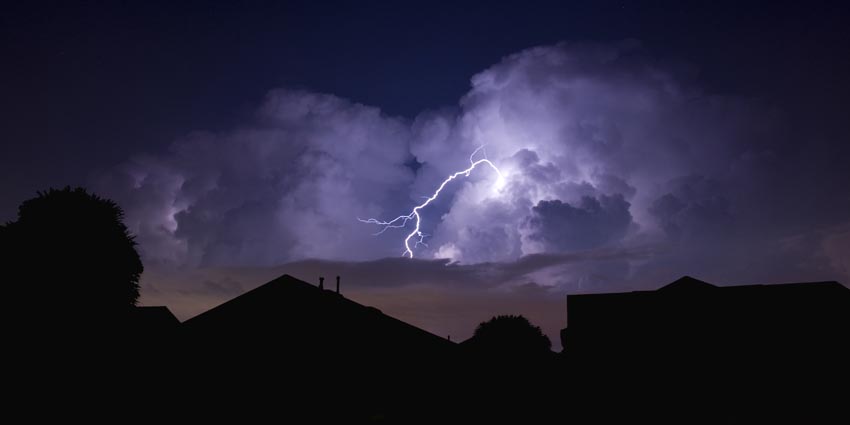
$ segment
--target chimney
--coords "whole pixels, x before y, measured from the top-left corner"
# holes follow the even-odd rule
[[[319,277],[319,289],[324,289],[323,287],[324,277]]]
[[[336,293],[339,294],[340,292],[340,276],[336,276]]]

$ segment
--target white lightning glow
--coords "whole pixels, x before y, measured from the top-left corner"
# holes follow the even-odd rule
[[[470,174],[478,165],[485,164],[491,167],[498,175],[498,184],[502,184],[504,177],[499,169],[490,161],[486,157],[486,151],[483,159],[473,160],[478,152],[483,150],[484,146],[481,146],[470,155],[470,166],[466,169],[455,173],[447,177],[439,186],[434,193],[421,204],[414,207],[409,214],[399,216],[392,220],[388,221],[382,221],[372,218],[366,220],[358,218],[359,221],[370,224],[374,224],[382,227],[382,229],[374,235],[379,235],[391,228],[402,228],[406,226],[409,221],[414,220],[415,224],[415,228],[404,240],[404,244],[405,250],[402,255],[413,259],[413,251],[409,244],[411,239],[417,237],[414,248],[421,244],[425,245],[424,239],[427,235],[421,232],[420,227],[421,218],[419,212],[437,198],[446,185],[453,180],[461,176],[468,177]]]

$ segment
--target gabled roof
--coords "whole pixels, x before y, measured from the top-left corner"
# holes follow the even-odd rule
[[[689,276],[683,276],[675,281],[659,289],[659,291],[693,291],[712,290],[717,288],[716,286],[701,280],[699,280]]]
[[[295,341],[310,341],[311,345],[326,347],[369,345],[392,349],[407,346],[411,349],[426,347],[442,347],[456,345],[443,338],[384,314],[380,310],[354,302],[333,291],[322,289],[288,275],[284,275],[184,322],[184,326],[188,331],[216,339],[231,337],[254,339],[262,337],[285,338]]]

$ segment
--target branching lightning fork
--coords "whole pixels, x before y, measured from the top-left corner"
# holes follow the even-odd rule
[[[419,212],[437,198],[446,185],[453,180],[461,176],[468,177],[470,174],[478,165],[485,164],[489,166],[499,175],[499,179],[503,179],[504,177],[498,168],[490,161],[486,157],[486,151],[481,159],[475,160],[473,159],[478,152],[483,150],[484,146],[480,146],[470,156],[470,166],[466,169],[455,173],[447,177],[439,186],[434,193],[421,204],[414,207],[409,214],[399,216],[392,220],[388,221],[382,221],[372,218],[366,220],[358,218],[363,223],[373,224],[383,227],[374,235],[379,235],[392,228],[402,228],[406,226],[409,221],[414,220],[416,226],[411,233],[407,235],[404,241],[404,245],[405,249],[402,255],[413,259],[413,251],[409,244],[411,239],[416,238],[414,248],[420,244],[424,244],[424,239],[427,235],[421,232],[420,228],[421,218]]]

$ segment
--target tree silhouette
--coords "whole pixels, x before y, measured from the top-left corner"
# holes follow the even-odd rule
[[[39,192],[37,197],[23,202],[20,206],[17,220],[0,227],[0,254],[19,281],[16,285],[28,302],[41,305],[52,310],[43,310],[40,314],[64,314],[71,308],[86,309],[89,314],[105,311],[118,311],[125,290],[129,289],[129,304],[136,305],[139,295],[139,279],[143,270],[134,239],[123,222],[123,210],[114,202],[89,193],[84,189],[67,187],[61,190],[51,189],[46,192]]]
[[[473,336],[468,343],[476,352],[498,356],[530,356],[551,353],[551,343],[548,337],[544,335],[539,327],[533,325],[524,317],[520,315],[500,315],[478,325]]]

